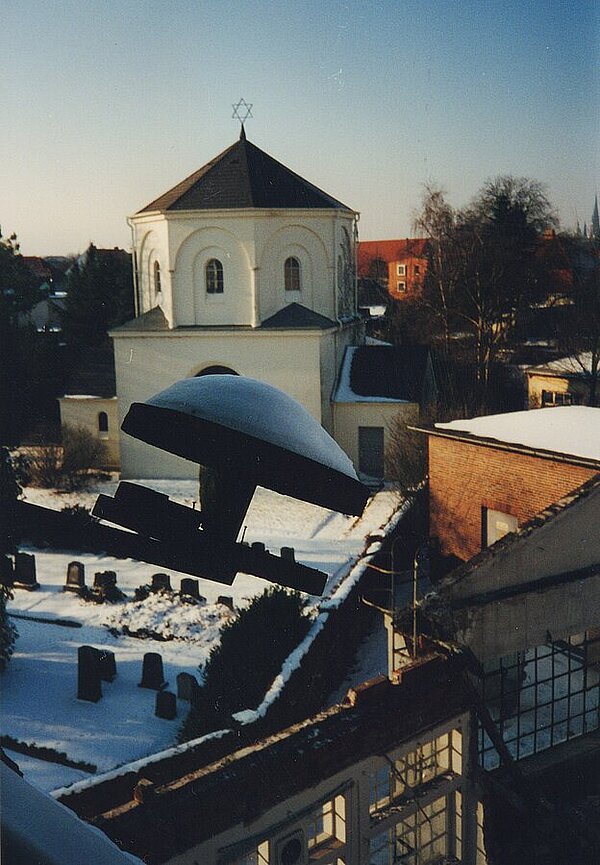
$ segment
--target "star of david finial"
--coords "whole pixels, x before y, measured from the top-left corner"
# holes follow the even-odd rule
[[[252,103],[248,104],[242,97],[237,103],[232,105],[233,111],[232,118],[240,120],[241,124],[241,129],[240,138],[245,138],[244,123],[247,119],[252,119]]]

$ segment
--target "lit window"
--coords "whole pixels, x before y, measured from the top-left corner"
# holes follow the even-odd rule
[[[301,291],[300,264],[298,259],[294,257],[288,257],[285,262],[284,267],[285,289],[287,291]]]
[[[210,259],[206,265],[206,292],[209,294],[222,294],[224,290],[223,267],[222,263],[216,259]]]
[[[335,842],[343,844],[346,842],[346,803],[343,795],[339,795],[324,803],[311,813],[307,829],[307,844],[309,849],[325,844],[330,845]]]
[[[155,261],[153,267],[154,289],[157,294],[161,292],[161,278],[160,265],[158,261]]]
[[[406,274],[406,265],[404,264],[398,264],[397,267],[397,275],[400,276],[405,276]]]
[[[406,292],[406,282],[402,281],[398,281],[397,284],[396,288],[397,292],[402,293]]]
[[[109,434],[109,425],[108,416],[106,412],[102,411],[98,415],[98,427],[99,437],[102,439],[107,439]]]
[[[542,406],[545,407],[567,405],[573,405],[573,395],[569,393],[542,390]]]

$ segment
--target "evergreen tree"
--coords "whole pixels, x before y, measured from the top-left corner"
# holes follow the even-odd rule
[[[225,625],[222,631],[220,644],[212,650],[204,670],[204,684],[185,724],[181,736],[184,741],[196,737],[209,730],[218,729],[221,724],[230,723],[231,714],[244,709],[257,707],[288,655],[306,635],[310,622],[303,612],[305,603],[300,594],[275,586],[258,596],[229,623]]]
[[[11,556],[17,551],[17,499],[21,491],[16,479],[10,455],[7,449],[3,447],[0,450],[0,672],[4,671],[12,653],[17,631],[8,618],[6,610],[6,600],[12,597],[11,591],[12,579],[12,565]]]
[[[129,255],[119,250],[99,250],[91,243],[86,252],[69,272],[66,303],[63,315],[63,327],[67,344],[76,350],[91,346],[98,346],[106,341],[108,330],[133,317],[133,288],[131,259]]]

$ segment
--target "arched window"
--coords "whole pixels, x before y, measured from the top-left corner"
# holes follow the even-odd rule
[[[289,257],[285,260],[284,269],[285,291],[301,291],[301,280],[300,263],[298,259],[294,257]]]
[[[161,278],[160,265],[158,261],[155,261],[153,267],[154,291],[158,294],[161,290]]]
[[[98,427],[99,437],[103,439],[108,438],[109,429],[109,425],[108,416],[106,412],[102,411],[98,413]]]
[[[195,377],[210,375],[239,375],[234,370],[228,367],[220,365],[213,365],[208,367],[207,367],[197,373]]]
[[[221,294],[224,290],[223,267],[222,263],[218,260],[213,258],[207,262],[205,271],[206,273],[206,292],[209,294]]]

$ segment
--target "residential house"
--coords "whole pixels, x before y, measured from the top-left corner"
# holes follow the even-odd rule
[[[585,352],[577,356],[565,357],[550,361],[544,364],[530,367],[526,370],[528,404],[530,408],[570,405],[595,404],[591,401],[591,392],[595,391],[595,401],[600,400],[600,386],[597,381],[600,374],[600,358],[592,356],[592,352]]]
[[[358,273],[360,278],[376,279],[386,286],[390,297],[395,300],[401,300],[413,297],[423,285],[428,265],[428,243],[427,239],[405,238],[407,239],[362,241],[358,245]]]

